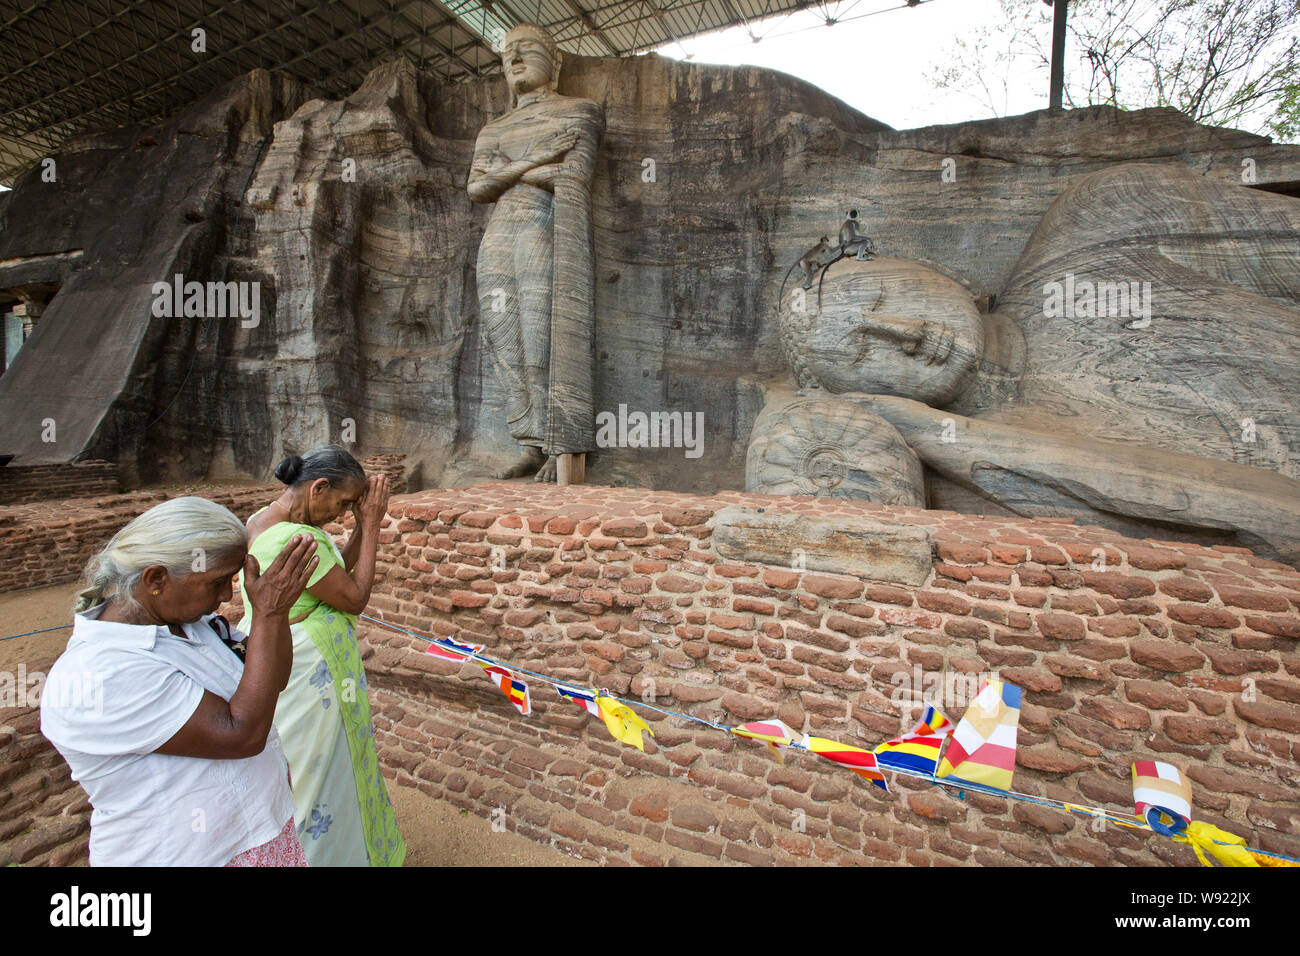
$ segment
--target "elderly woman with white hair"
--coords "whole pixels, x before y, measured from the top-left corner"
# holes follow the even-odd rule
[[[307,865],[294,824],[288,766],[272,722],[278,696],[290,675],[292,650],[288,613],[318,563],[312,538],[299,535],[263,572],[248,554],[245,527],[231,511],[203,498],[183,497],[160,504],[128,523],[89,563],[68,647],[50,671],[41,707],[41,730],[65,759],[93,805],[89,851],[92,866]],[[248,636],[231,630],[214,611],[232,596],[232,577],[242,569],[250,623]],[[91,684],[94,694],[62,692]]]

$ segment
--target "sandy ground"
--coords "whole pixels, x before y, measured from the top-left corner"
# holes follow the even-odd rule
[[[493,831],[490,821],[427,795],[415,788],[389,785],[397,819],[408,846],[407,866],[564,866],[593,865],[590,861],[576,859],[513,833]],[[6,640],[11,635],[65,624],[71,621],[71,607],[80,586],[69,584],[53,587],[0,594],[0,671],[16,672],[18,664],[56,657],[65,648],[70,629]]]

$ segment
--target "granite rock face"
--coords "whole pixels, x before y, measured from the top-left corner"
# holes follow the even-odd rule
[[[90,456],[118,461],[126,479],[265,474],[282,452],[353,435],[357,454],[402,450],[419,466],[415,483],[447,485],[482,478],[513,459],[514,447],[500,414],[507,404],[482,340],[474,261],[488,213],[464,194],[476,133],[507,104],[503,80],[448,86],[400,61],[379,67],[344,101],[314,100],[264,74],[253,74],[158,130],[113,134],[60,159],[60,194],[27,175],[1,212],[0,291],[19,286],[35,270],[60,289],[14,368],[0,378],[0,404],[19,411],[0,420],[0,450],[32,463]],[[696,491],[743,486],[749,439],[769,382],[789,381],[778,314],[782,282],[793,262],[855,207],[881,254],[946,276],[984,306],[1007,287],[1033,233],[1060,195],[1092,174],[1132,160],[1193,172],[1200,181],[1239,192],[1243,158],[1255,160],[1261,202],[1296,202],[1267,194],[1300,189],[1300,150],[1243,133],[1200,127],[1170,109],[1126,113],[1100,108],[898,132],[869,119],[802,81],[767,70],[696,65],[649,56],[627,59],[566,57],[559,92],[601,103],[607,119],[592,186],[596,268],[596,411],[703,413],[706,439],[698,458],[679,448],[602,448],[588,462],[591,481]],[[258,281],[261,291],[261,322],[157,320],[149,316],[149,284],[181,271],[189,278]],[[981,384],[958,399],[963,414],[985,413],[1008,402]],[[988,325],[984,353],[1011,368],[1009,326]],[[38,440],[49,407],[60,422],[57,447]],[[256,145],[276,121],[260,160]],[[76,250],[76,261],[48,256]]]
[[[43,181],[41,166],[22,176],[0,213],[0,291],[57,290],[21,351],[0,380],[0,447],[26,465],[99,457],[117,460],[125,481],[207,473],[217,442],[238,443],[247,430],[266,429],[260,402],[243,403],[226,391],[221,380],[233,369],[226,356],[231,333],[230,322],[154,316],[153,284],[181,274],[188,281],[252,281],[238,254],[251,219],[237,220],[241,198],[275,122],[291,114],[304,98],[296,81],[256,70],[158,126],[121,128],[75,140],[55,156],[54,181]]]
[[[1095,173],[1072,185],[1054,202],[1031,237],[989,320],[994,330],[985,354],[981,385],[950,406],[953,410],[1010,423],[1053,423],[1079,435],[1260,467],[1300,480],[1300,200],[1209,180],[1181,168],[1131,163]]]

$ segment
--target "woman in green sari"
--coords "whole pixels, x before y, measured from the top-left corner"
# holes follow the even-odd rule
[[[278,699],[274,722],[289,762],[297,828],[309,865],[401,866],[405,850],[377,758],[363,667],[354,634],[356,616],[366,607],[373,583],[379,531],[390,498],[387,476],[366,476],[358,462],[347,451],[330,445],[281,461],[275,476],[290,487],[276,500],[248,520],[249,551],[265,569],[298,533],[315,537],[319,563],[288,619],[294,642],[290,681]],[[350,508],[357,522],[342,552],[320,527],[342,516]]]

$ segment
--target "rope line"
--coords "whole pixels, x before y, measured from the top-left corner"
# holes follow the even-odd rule
[[[1156,833],[1143,818],[1079,804],[1074,804],[1016,791],[1003,790],[982,784],[938,778],[931,773],[892,767],[882,768],[878,766],[878,770],[920,779],[932,784],[958,791],[957,798],[966,790],[1034,804],[1074,815],[1096,817],[1125,827]],[[546,675],[476,653],[455,651],[463,654],[466,660],[473,660],[537,678],[552,686],[574,686]],[[620,698],[602,689],[600,694],[628,705],[647,708],[663,714],[704,724],[718,730],[731,733],[732,728],[691,715],[656,707],[643,701]],[[441,638],[431,638],[427,635],[361,613],[359,618],[391,630],[409,635],[446,649],[456,651],[440,643]],[[1300,864],[1300,858],[1248,847],[1250,853]],[[788,746],[809,753],[813,751],[801,742],[792,740]],[[1235,846],[1225,841],[1211,840],[1218,845]]]

